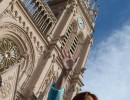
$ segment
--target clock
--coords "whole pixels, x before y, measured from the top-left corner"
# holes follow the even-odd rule
[[[79,28],[82,29],[84,29],[85,25],[83,20],[80,16],[77,20]]]

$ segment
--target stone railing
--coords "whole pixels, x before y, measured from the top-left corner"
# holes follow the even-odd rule
[[[41,30],[42,34],[46,35],[50,33],[50,32],[54,26],[56,24],[57,20],[53,13],[49,7],[44,1],[40,0],[22,0],[22,2],[26,9],[33,19],[36,24],[40,30]]]

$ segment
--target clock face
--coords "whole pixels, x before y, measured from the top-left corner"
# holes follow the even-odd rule
[[[85,25],[83,20],[80,16],[77,20],[78,21],[78,25],[80,29],[84,29]]]

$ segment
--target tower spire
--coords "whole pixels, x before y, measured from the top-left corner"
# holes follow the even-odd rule
[[[96,9],[96,14],[98,14],[99,8],[101,6],[98,5]]]
[[[98,14],[99,8],[101,6],[98,5],[95,12],[95,20],[94,20],[95,22]]]
[[[93,11],[95,9],[96,1],[98,0],[94,0],[94,2],[91,8]]]

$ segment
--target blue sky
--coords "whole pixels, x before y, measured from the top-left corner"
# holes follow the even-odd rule
[[[91,51],[86,65],[87,69],[84,75],[84,81],[85,85],[82,90],[86,90],[91,92],[97,95],[99,99],[100,100],[130,100],[130,72],[130,9],[130,0],[123,0],[125,1],[119,0],[98,0],[99,5],[100,3],[100,8],[98,17],[96,23],[94,35],[94,44]]]

